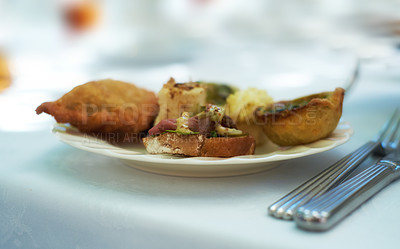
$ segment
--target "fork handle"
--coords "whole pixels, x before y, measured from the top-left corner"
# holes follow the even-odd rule
[[[369,167],[355,176],[346,181],[322,195],[313,199],[298,209],[295,215],[294,219],[298,227],[308,230],[317,231],[327,230],[344,218],[349,214],[379,191],[396,179],[400,173],[400,165],[391,161],[381,160],[380,162]]]

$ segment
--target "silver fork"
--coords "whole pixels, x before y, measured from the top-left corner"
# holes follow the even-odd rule
[[[291,192],[268,207],[268,212],[271,216],[287,220],[292,220],[295,212],[297,208],[306,203],[312,199],[321,195],[331,188],[335,186],[342,181],[362,162],[372,153],[381,154],[382,156],[385,151],[383,148],[386,144],[382,143],[384,139],[393,128],[396,125],[395,120],[398,110],[396,110],[392,116],[382,129],[379,136],[376,140],[370,141],[334,164],[297,188]]]
[[[386,155],[377,163],[365,169],[361,172],[320,196],[313,199],[303,206],[298,208],[294,218],[298,226],[304,229],[318,231],[327,230],[344,218],[372,196],[389,184],[400,177],[400,113],[396,110],[397,117],[391,133],[386,135],[383,140]]]

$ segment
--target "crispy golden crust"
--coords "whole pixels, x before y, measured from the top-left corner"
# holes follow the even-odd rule
[[[93,81],[76,87],[56,101],[42,103],[36,110],[37,115],[43,112],[53,115],[57,122],[62,123],[69,123],[77,128],[82,132],[98,132],[102,133],[115,132],[127,132],[136,133],[146,130],[150,128],[158,111],[157,99],[154,93],[125,82],[107,79],[99,81]]]
[[[309,143],[318,140],[327,136],[335,129],[340,119],[342,112],[342,107],[344,95],[344,89],[340,88],[336,88],[334,92],[326,92],[303,97],[292,101],[282,101],[274,104],[266,108],[262,114],[258,109],[255,113],[257,120],[263,124],[264,132],[271,141],[281,146],[290,146]],[[307,103],[295,108],[271,113],[267,112],[278,105],[289,106],[292,104],[296,105],[299,103]]]
[[[202,135],[182,135],[174,133],[165,133],[159,136],[143,138],[143,142],[148,152],[152,154],[172,154],[190,156],[217,157],[230,157],[242,155],[250,155],[254,154],[255,146],[255,140],[251,136],[235,137],[229,137],[207,138]]]
[[[229,157],[243,155],[253,155],[255,150],[255,139],[250,136],[243,136],[241,137],[226,137],[208,138],[204,144],[201,150],[201,156],[208,157]]]

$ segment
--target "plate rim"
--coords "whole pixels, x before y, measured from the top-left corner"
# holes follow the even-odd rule
[[[101,143],[109,148],[94,147],[82,146],[82,136],[75,135],[67,133],[66,129],[70,128],[64,124],[56,123],[53,126],[52,133],[62,142],[76,148],[86,151],[106,156],[125,160],[150,163],[170,165],[207,165],[254,164],[278,162],[288,160],[299,158],[324,152],[332,149],[345,143],[350,139],[354,132],[354,130],[348,122],[341,121],[332,133],[333,135],[335,131],[342,131],[340,134],[339,139],[332,139],[332,135],[317,141],[326,140],[332,141],[329,145],[321,147],[308,147],[313,143],[302,145],[287,147],[279,147],[282,148],[288,148],[290,149],[302,147],[306,147],[309,149],[298,151],[300,152],[285,154],[280,154],[278,153],[286,150],[278,150],[262,155],[253,155],[237,156],[228,158],[208,157],[185,157],[169,155],[162,155],[144,154],[141,152],[134,153],[135,151],[130,150],[110,144],[100,139]],[[126,153],[118,153],[115,151],[122,151],[120,150],[128,152]],[[84,139],[91,139],[92,137],[88,135]],[[96,141],[98,143],[99,139],[93,137]],[[84,133],[77,132],[79,135]]]

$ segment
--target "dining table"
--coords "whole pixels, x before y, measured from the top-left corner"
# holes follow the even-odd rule
[[[336,226],[326,232],[310,232],[298,228],[293,221],[281,220],[268,215],[267,208],[272,203],[376,136],[379,130],[396,107],[400,107],[400,56],[396,54],[389,58],[363,59],[359,61],[357,80],[346,90],[341,120],[352,127],[353,133],[347,142],[328,151],[282,161],[274,167],[256,173],[223,177],[187,177],[153,173],[127,166],[124,162],[115,158],[78,149],[61,142],[52,132],[53,119],[44,115],[36,116],[34,111],[38,104],[60,95],[60,92],[27,92],[20,89],[4,92],[0,99],[1,111],[0,124],[0,248],[62,248],[75,249],[98,248],[278,248],[284,249],[357,248],[399,248],[398,233],[400,221],[400,182],[394,182],[365,203]],[[185,69],[178,64],[174,64],[165,70],[185,73]],[[366,167],[376,159],[371,158],[359,167]],[[285,92],[294,96],[299,93],[289,89]],[[30,123],[24,119],[24,115],[31,117]],[[28,107],[20,107],[21,103],[29,103]],[[64,73],[57,75],[62,82]],[[18,78],[24,81],[28,76]],[[161,83],[152,89],[161,87]]]

